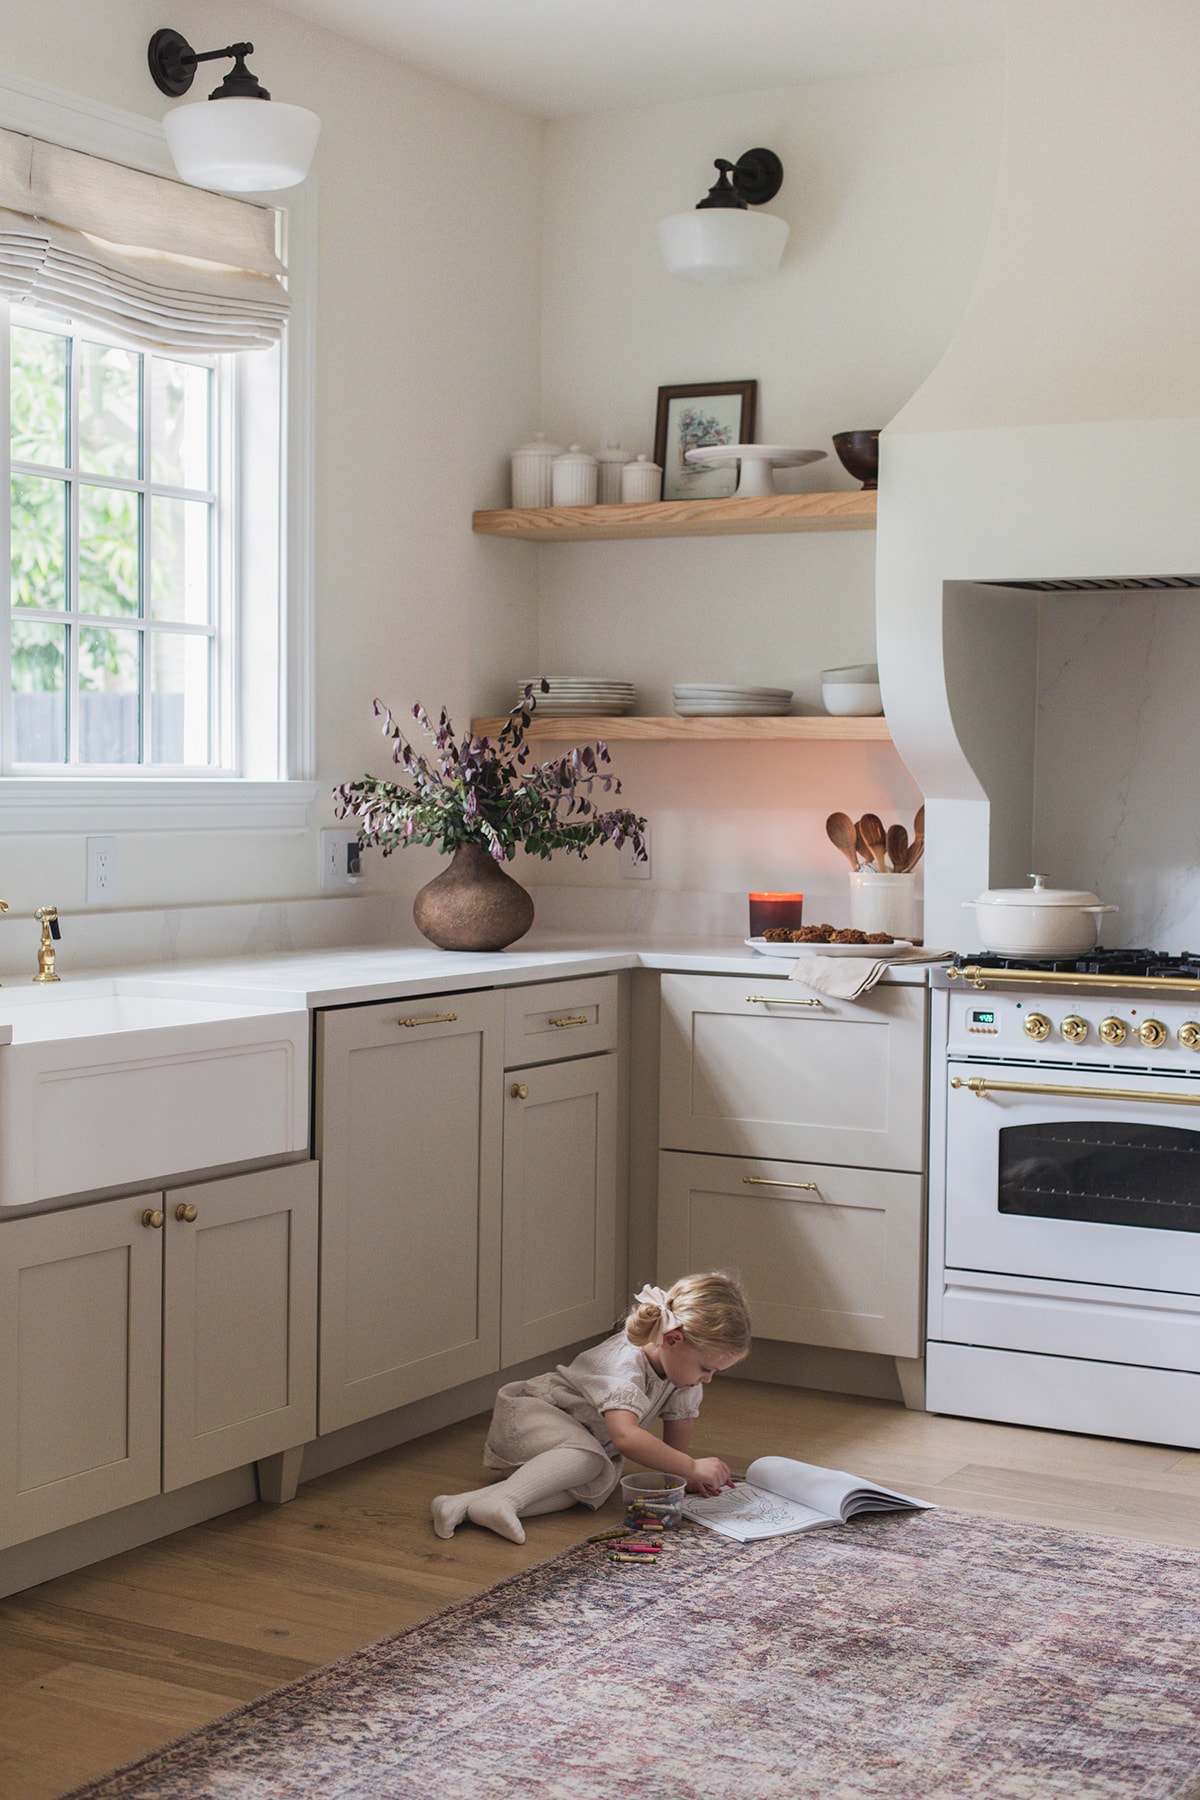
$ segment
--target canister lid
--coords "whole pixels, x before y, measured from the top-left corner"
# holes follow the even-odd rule
[[[554,460],[560,466],[564,464],[578,466],[596,466],[597,459],[589,453],[583,450],[579,444],[572,444],[567,452],[557,455]]]
[[[623,465],[633,460],[633,454],[624,450],[619,443],[610,443],[597,452],[596,461],[601,464],[612,464]]]
[[[546,440],[544,433],[538,433],[533,440],[519,447],[511,454],[542,457],[549,460],[563,452],[563,446]]]

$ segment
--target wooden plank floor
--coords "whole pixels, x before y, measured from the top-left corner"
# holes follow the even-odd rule
[[[479,1483],[485,1417],[437,1433],[306,1485],[288,1507],[247,1507],[0,1603],[0,1793],[4,1800],[43,1800],[380,1636],[391,1633],[577,1541],[596,1528],[596,1515],[579,1508],[530,1521],[526,1546],[516,1547],[470,1525],[448,1543],[433,1537],[427,1512],[430,1495]],[[875,1401],[739,1381],[715,1384],[705,1403],[702,1446],[740,1470],[757,1454],[778,1453],[853,1470],[958,1509],[1200,1548],[1200,1453],[942,1418]]]

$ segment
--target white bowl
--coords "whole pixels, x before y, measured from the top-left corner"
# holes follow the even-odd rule
[[[877,716],[882,714],[883,708],[879,682],[828,682],[822,679],[822,700],[827,713],[836,716]]]

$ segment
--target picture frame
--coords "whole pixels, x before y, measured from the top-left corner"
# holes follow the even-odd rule
[[[659,387],[653,459],[662,469],[662,500],[731,497],[736,490],[738,466],[706,469],[685,463],[684,451],[709,445],[753,442],[756,421],[757,381],[723,381]]]

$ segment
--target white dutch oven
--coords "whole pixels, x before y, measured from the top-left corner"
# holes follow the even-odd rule
[[[1093,892],[1049,888],[1043,875],[1033,874],[1033,888],[987,890],[974,902],[963,902],[975,909],[979,939],[984,949],[1002,955],[1050,958],[1085,954],[1096,946],[1101,915],[1119,910],[1116,906],[1103,904]]]

